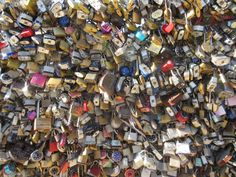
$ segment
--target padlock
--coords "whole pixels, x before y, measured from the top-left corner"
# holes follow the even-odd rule
[[[135,141],[133,142],[137,141],[138,135],[136,132],[132,132],[131,128],[130,131],[126,132],[124,136],[124,140],[129,141]]]
[[[137,153],[136,157],[134,159],[132,167],[133,169],[137,169],[141,168],[144,164],[144,157],[143,156],[144,152],[142,151],[138,153]]]
[[[170,13],[168,15],[170,16],[169,19],[170,17],[169,22],[170,23],[162,25],[162,29],[164,33],[169,33],[174,29],[175,25],[172,20],[172,12],[170,8],[164,9],[168,12],[165,13]]]
[[[46,44],[51,45],[55,45],[56,41],[55,42],[56,38],[56,37],[52,35],[48,34],[45,34],[43,37],[43,43]]]
[[[217,66],[222,66],[227,65],[230,61],[230,57],[226,56],[222,54],[218,53],[217,55],[211,55],[211,62]]]
[[[33,17],[25,13],[21,13],[17,19],[18,23],[19,23],[25,26],[31,27],[33,24]]]
[[[35,73],[32,77],[30,83],[30,85],[41,88],[43,88],[45,84],[46,80],[46,76],[44,76],[39,73]]]
[[[213,76],[212,76],[210,81],[209,82],[207,86],[207,91],[210,92],[214,91],[215,87],[216,89],[217,83],[217,77]]]

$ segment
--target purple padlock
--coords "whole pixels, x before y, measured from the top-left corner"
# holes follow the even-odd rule
[[[27,113],[27,118],[32,121],[35,119],[37,114],[36,111],[31,111]]]
[[[112,30],[111,25],[110,24],[106,22],[102,22],[101,27],[102,33],[107,34],[111,32]]]

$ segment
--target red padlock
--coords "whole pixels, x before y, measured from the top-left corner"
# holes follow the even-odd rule
[[[169,24],[163,24],[162,27],[163,32],[168,33],[169,33],[173,30],[175,25],[174,24],[171,20]]]
[[[1,41],[0,44],[0,50],[6,47],[7,45],[8,47],[8,43],[4,41]]]
[[[20,38],[25,38],[30,37],[34,35],[34,31],[30,28],[26,28],[28,29],[24,29],[18,36]]]
[[[63,163],[62,164],[60,167],[60,171],[62,174],[66,172],[69,168],[69,162],[67,161]]]
[[[49,143],[49,152],[54,153],[52,152],[57,152],[58,151],[57,142],[55,141],[53,141]]]
[[[125,174],[124,172],[125,177],[135,177],[135,171],[132,169],[129,169],[125,170]]]
[[[101,169],[98,163],[94,162],[96,163],[92,164],[92,165],[88,171],[88,174],[94,177],[99,177],[101,174]]]
[[[163,65],[161,69],[163,73],[166,73],[173,69],[174,69],[174,64],[172,60],[167,60],[167,62]]]
[[[175,115],[176,119],[177,120],[182,123],[186,123],[188,120],[188,118],[183,115],[181,111],[180,111]]]
[[[83,108],[84,112],[88,112],[88,103],[89,102],[85,101],[83,103]]]
[[[170,8],[166,9],[170,12],[170,22],[162,25],[162,28],[163,32],[168,34],[169,33],[174,29],[175,25],[172,21],[172,12]]]
[[[76,113],[78,116],[82,115],[83,111],[83,109],[82,105],[77,105],[76,108]]]

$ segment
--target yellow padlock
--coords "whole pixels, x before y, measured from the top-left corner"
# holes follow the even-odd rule
[[[96,33],[98,31],[95,25],[90,23],[86,23],[83,29],[85,31],[83,32],[90,33]]]

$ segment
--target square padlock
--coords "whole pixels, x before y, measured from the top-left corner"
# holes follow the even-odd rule
[[[34,130],[40,131],[41,132],[46,132],[51,130],[51,119],[49,118],[37,118],[35,119],[34,120]]]
[[[18,18],[17,20],[19,23],[24,25],[30,27],[33,25],[33,17],[25,13],[21,13]]]
[[[98,77],[97,73],[87,73],[84,79],[85,82],[88,83],[95,84],[97,81],[97,75]]]
[[[43,37],[43,43],[46,44],[51,45],[55,45],[56,41],[56,37],[52,35],[48,34],[45,34]]]
[[[40,73],[35,73],[32,77],[30,81],[30,85],[41,88],[43,88],[46,82],[47,79],[48,78]]]

